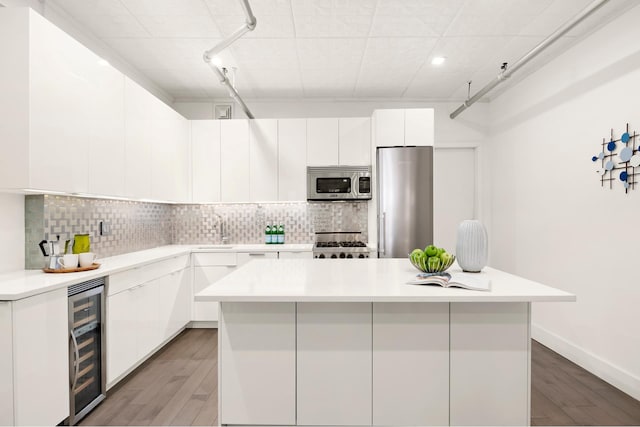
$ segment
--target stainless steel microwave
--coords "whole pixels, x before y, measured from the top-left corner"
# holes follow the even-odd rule
[[[307,167],[307,200],[312,201],[355,200],[367,200],[371,199],[371,166],[328,166],[326,167]]]

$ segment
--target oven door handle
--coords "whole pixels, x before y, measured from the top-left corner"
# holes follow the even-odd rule
[[[70,336],[72,341],[75,360],[73,362],[74,369],[73,370],[73,375],[70,379],[72,392],[76,386],[79,373],[79,350],[77,340],[73,330],[70,330]]]

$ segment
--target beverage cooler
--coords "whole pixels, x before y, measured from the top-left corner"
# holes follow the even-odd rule
[[[105,355],[105,342],[104,319],[105,307],[104,292],[105,278],[100,278],[70,286],[68,291],[69,323],[70,393],[70,408],[69,425],[74,425],[105,398],[106,394]]]

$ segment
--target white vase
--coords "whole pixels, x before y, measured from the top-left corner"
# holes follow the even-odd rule
[[[488,238],[486,228],[477,220],[465,220],[458,226],[456,250],[456,258],[459,265],[464,271],[471,272],[480,272],[486,266],[488,258]]]

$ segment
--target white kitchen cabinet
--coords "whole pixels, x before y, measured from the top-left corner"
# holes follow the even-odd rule
[[[93,67],[86,74],[91,77],[92,84],[89,92],[84,95],[90,98],[88,123],[89,129],[89,157],[88,168],[89,177],[88,190],[90,194],[121,197],[125,195],[125,129],[124,75],[108,64],[98,62],[97,57],[92,63]]]
[[[281,259],[312,259],[314,254],[310,251],[283,251],[278,253],[278,258]]]
[[[422,109],[395,109],[375,110],[373,114],[374,132],[373,139],[377,147],[392,146],[434,146],[434,110],[430,108]]]
[[[112,384],[138,361],[137,344],[137,313],[136,300],[132,290],[126,290],[106,298],[107,324],[106,332],[107,344],[107,376],[106,381],[108,385]]]
[[[280,119],[278,122],[278,200],[283,201],[306,201],[307,196],[306,189],[307,130],[307,121],[304,119]]]
[[[449,425],[449,303],[373,303],[373,425]]]
[[[152,198],[160,201],[184,202],[188,201],[189,161],[189,122],[159,100],[153,111],[155,119],[154,124],[152,147]]]
[[[405,114],[405,146],[434,146],[434,110],[431,108],[425,108],[423,109],[408,109],[404,110]]]
[[[220,142],[220,120],[191,120],[191,154],[192,176],[192,201],[195,203],[211,203],[220,202],[220,182],[221,176],[220,165],[220,151],[221,147]]]
[[[128,78],[125,79],[125,196],[132,198],[151,198],[152,162],[152,146],[154,142],[155,122],[151,113],[154,105],[157,100],[145,89]]]
[[[307,120],[307,166],[328,166],[337,165],[339,161],[339,143],[338,122],[338,118],[311,118]]]
[[[238,266],[242,266],[248,262],[257,259],[278,259],[278,252],[273,252],[253,251],[251,252],[238,252],[237,255]]]
[[[235,270],[238,264],[236,253],[228,252],[229,253],[218,252],[214,253],[210,252],[204,253],[192,253],[193,276],[192,295],[196,294],[211,284]],[[197,302],[193,301],[192,309],[191,320],[196,321],[218,322],[219,306],[217,302]]]
[[[272,119],[249,120],[249,165],[250,187],[249,200],[254,201],[274,201],[278,200],[278,120]]]
[[[404,146],[404,109],[385,109],[383,110],[375,110],[373,114],[374,118],[373,122],[375,135],[376,146],[380,147],[395,146]]]
[[[221,304],[221,321],[224,325],[220,330],[220,359],[224,361],[224,373],[220,379],[219,386],[222,411],[219,415],[220,424],[255,425],[296,425],[296,303],[245,303],[239,304],[226,302]],[[299,417],[297,424],[301,424]]]
[[[529,425],[530,386],[529,381],[530,370],[529,357],[530,336],[529,331],[529,303],[450,303],[450,425]],[[509,375],[495,375],[495,367],[500,367],[500,371]]]
[[[190,310],[190,300],[191,290],[189,278],[190,273],[190,269],[182,269],[162,278],[160,288],[160,300],[161,340],[164,341],[170,338],[181,329],[184,328],[191,319]]]
[[[144,358],[157,346],[162,342],[162,334],[160,318],[160,286],[165,282],[164,278],[159,278],[143,284],[132,291],[134,298],[137,315],[137,322],[135,326],[137,333],[137,359],[139,360]]]
[[[297,425],[372,425],[372,303],[297,303]]]
[[[66,289],[61,289],[12,302],[13,376],[14,425],[57,425],[69,416],[69,367],[68,338],[68,305]]]
[[[339,164],[350,166],[371,166],[371,119],[366,117],[364,118],[339,118]]]
[[[247,202],[250,193],[249,138],[249,129],[248,120],[221,120],[221,202]]]
[[[0,301],[0,340],[3,344],[3,351],[0,352],[0,425],[4,426],[15,425],[13,414],[13,390],[14,386],[13,379],[13,350],[12,352],[13,344],[12,321],[12,311],[11,302],[7,301]]]

